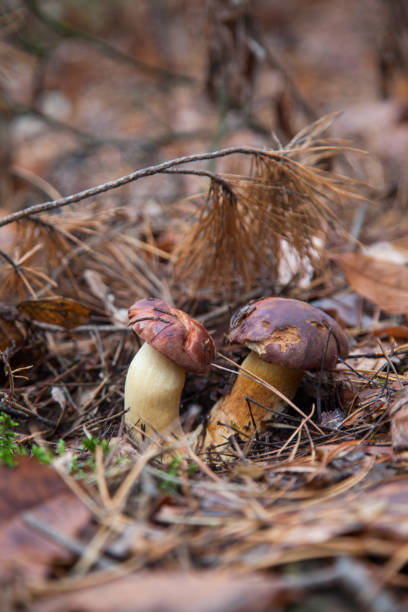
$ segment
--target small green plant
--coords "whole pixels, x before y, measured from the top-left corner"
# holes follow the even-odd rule
[[[24,449],[17,444],[16,440],[17,434],[12,430],[19,425],[17,422],[13,421],[11,417],[2,411],[0,414],[0,461],[5,465],[9,467],[13,467],[17,465],[16,456],[25,454]]]
[[[20,424],[13,421],[11,417],[2,411],[0,414],[0,462],[9,467],[15,467],[17,464],[17,456],[27,456],[27,449],[17,443],[17,434],[12,430]],[[48,450],[43,447],[33,443],[30,449],[30,454],[41,463],[46,464],[50,464],[54,458],[54,454],[52,450]],[[57,454],[62,455],[65,450],[65,445],[64,440],[60,439],[57,446]]]
[[[95,455],[97,447],[101,447],[105,456],[109,451],[109,444],[107,440],[92,436],[83,438],[81,446],[81,450],[90,452],[90,456],[86,459],[82,459],[77,455],[72,456],[70,471],[77,476],[82,477],[87,469],[93,471],[95,470]]]
[[[31,448],[31,450],[33,457],[37,459],[40,463],[46,464],[50,464],[53,460],[54,458],[54,454],[53,452],[35,444],[33,444]]]
[[[158,485],[162,492],[169,494],[173,494],[177,491],[179,484],[174,480],[181,475],[181,471],[179,467],[181,460],[181,456],[175,456],[172,460],[169,466],[166,474],[160,477],[161,478]]]
[[[75,474],[79,474],[82,468],[81,469],[81,464],[77,455],[73,455],[71,462],[70,468],[70,472],[74,473]]]
[[[60,438],[58,442],[56,451],[59,456],[61,456],[65,453],[66,449],[65,441],[61,438]]]
[[[82,450],[88,450],[93,455],[94,455],[98,446],[102,448],[104,454],[108,453],[109,447],[108,442],[104,439],[100,439],[96,437],[90,436],[92,437],[87,437],[83,438],[82,443]]]
[[[198,467],[197,464],[193,463],[189,465],[187,469],[188,476],[192,476],[193,475],[198,471]]]
[[[40,462],[44,464],[50,464],[55,458],[55,453],[51,449],[47,449],[43,447],[36,444],[33,444],[31,447],[32,456]],[[59,456],[63,455],[66,449],[64,440],[59,438],[56,448],[56,454]]]

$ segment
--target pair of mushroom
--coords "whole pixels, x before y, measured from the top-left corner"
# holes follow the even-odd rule
[[[255,376],[238,376],[229,394],[218,401],[210,413],[204,447],[224,443],[234,430],[250,434],[255,430],[263,432],[272,412],[280,411],[285,402],[264,385],[258,382],[255,377],[274,387],[289,399],[293,398],[305,370],[332,369],[338,357],[346,358],[348,353],[348,339],[340,326],[330,316],[306,303],[294,299],[274,298],[263,298],[244,307],[232,317],[228,339],[231,344],[245,345],[251,350],[241,366]],[[203,325],[185,313],[158,299],[144,299],[134,303],[129,310],[129,320],[134,330],[145,342],[131,362],[125,382],[125,395],[126,421],[139,436],[155,437],[157,433],[172,435],[179,439],[182,433],[179,415],[179,407],[186,372],[205,373],[215,358],[214,342]]]

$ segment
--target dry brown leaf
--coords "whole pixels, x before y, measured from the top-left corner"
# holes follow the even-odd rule
[[[80,610],[84,612],[123,612],[132,610],[132,612],[156,612],[160,610],[168,612],[215,612],[230,610],[241,612],[249,610],[253,612],[266,612],[276,605],[277,599],[282,593],[282,589],[273,578],[250,575],[234,575],[217,572],[178,572],[147,572],[127,576],[92,587],[41,600],[32,608],[32,612],[52,612],[72,610]]]
[[[4,351],[8,347],[14,342],[14,346],[18,347],[22,345],[24,339],[22,334],[17,327],[14,321],[6,319],[6,318],[0,315],[0,351]]]
[[[48,323],[70,329],[87,323],[90,315],[90,310],[77,302],[69,298],[48,298],[50,299],[29,300],[20,302],[17,307],[20,313],[27,317],[28,319]]]
[[[338,261],[345,273],[348,283],[358,294],[371,301],[389,314],[403,314],[408,312],[408,268],[398,264],[383,261],[358,253],[345,253],[339,257]]]
[[[385,336],[390,338],[399,339],[404,339],[408,340],[408,327],[401,325],[387,325],[387,326],[374,330],[373,333],[374,337],[383,337]]]
[[[368,327],[372,322],[372,317],[367,314],[362,307],[362,297],[353,292],[341,292],[328,297],[321,298],[313,301],[312,305],[323,310],[330,315],[341,324],[346,327]]]
[[[35,531],[25,523],[24,518],[26,512],[42,523],[67,537],[74,537],[79,529],[87,523],[91,513],[70,490],[55,470],[30,458],[22,457],[17,468],[0,467],[0,577],[3,579],[16,572],[33,577],[43,577],[47,575],[51,563],[55,558],[66,560],[71,559],[71,553],[61,546]]]
[[[391,434],[393,451],[395,460],[400,461],[405,463],[408,459],[408,393],[404,390],[395,394],[390,410],[391,418]]]

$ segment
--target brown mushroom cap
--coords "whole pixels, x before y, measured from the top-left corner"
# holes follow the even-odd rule
[[[202,324],[184,312],[159,299],[149,298],[137,301],[129,308],[128,313],[129,320],[135,332],[147,343],[180,367],[189,372],[202,373],[208,369],[210,363],[215,357],[215,347],[212,339]]]
[[[323,359],[326,370],[335,367],[337,357],[346,358],[348,354],[349,344],[346,334],[334,319],[322,311],[305,302],[293,299],[277,298],[264,298],[257,301],[251,302],[239,310],[231,319],[229,339],[230,343],[245,345],[258,354],[260,358],[268,362],[276,363],[288,368],[304,370],[316,370],[320,369]]]

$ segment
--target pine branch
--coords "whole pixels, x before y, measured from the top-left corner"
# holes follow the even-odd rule
[[[189,163],[209,160],[236,154],[259,156],[278,161],[281,160],[287,160],[283,152],[277,152],[265,151],[251,147],[233,147],[211,152],[190,155],[177,158],[144,168],[114,180],[95,186],[74,194],[55,200],[33,205],[4,217],[0,219],[0,227],[27,217],[33,215],[63,207],[106,192],[137,180],[161,173],[175,166]]]

